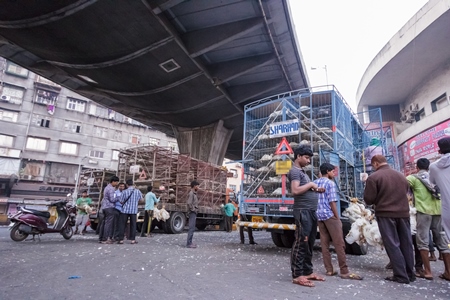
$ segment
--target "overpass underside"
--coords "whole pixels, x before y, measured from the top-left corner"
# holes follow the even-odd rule
[[[245,104],[257,99],[285,91],[308,87],[308,82],[294,32],[288,3],[284,0],[246,1],[227,0],[189,1],[174,0],[108,1],[84,0],[37,1],[17,0],[0,3],[0,55],[11,61],[116,111],[172,136],[177,136],[180,150],[200,159],[219,164],[225,155],[230,158],[240,158],[242,151],[243,109]]]

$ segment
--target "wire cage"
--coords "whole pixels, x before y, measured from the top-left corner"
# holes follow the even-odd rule
[[[244,109],[244,123],[243,166],[244,176],[241,189],[244,202],[240,205],[243,211],[256,215],[260,214],[272,216],[289,215],[292,210],[293,198],[288,189],[283,189],[282,175],[276,175],[276,166],[278,161],[288,161],[294,159],[292,154],[277,155],[275,152],[283,138],[287,140],[291,148],[295,149],[300,145],[310,146],[314,154],[311,160],[311,164],[304,169],[312,180],[317,178],[319,171],[319,165],[324,162],[330,162],[340,170],[335,179],[341,195],[341,202],[347,202],[348,198],[360,195],[357,189],[363,190],[359,178],[359,147],[369,141],[369,136],[365,131],[364,126],[350,108],[338,91],[334,87],[329,90],[306,89],[293,91],[265,98],[246,105]],[[277,204],[284,209],[276,208]]]

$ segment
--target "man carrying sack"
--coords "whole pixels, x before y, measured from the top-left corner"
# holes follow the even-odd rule
[[[152,186],[148,186],[147,188],[147,192],[145,196],[145,213],[144,220],[141,231],[140,237],[151,237],[151,223],[152,225],[154,207],[160,200],[160,198],[156,198],[156,196],[152,191]]]

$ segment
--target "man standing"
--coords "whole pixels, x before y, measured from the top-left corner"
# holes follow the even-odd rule
[[[294,165],[289,172],[288,177],[290,184],[291,192],[294,196],[294,202],[293,213],[296,227],[295,236],[295,241],[292,248],[291,257],[291,266],[293,281],[294,284],[298,284],[303,286],[314,287],[314,283],[310,280],[322,281],[326,280],[313,272],[312,257],[312,253],[317,231],[317,217],[316,213],[318,200],[317,192],[324,192],[323,188],[319,188],[308,176],[302,168],[308,165],[313,154],[312,149],[302,144],[299,148],[295,149],[294,154],[295,159]]]
[[[450,239],[450,137],[441,138],[438,142],[439,152],[444,155],[438,160],[430,165],[430,169],[429,178],[431,183],[437,185],[440,189],[442,212],[441,216],[442,220],[442,225],[446,234],[447,238]],[[449,271],[450,262],[450,258],[449,254],[442,254],[445,266],[445,272],[438,277],[450,281],[450,275]]]
[[[104,218],[102,230],[99,235],[99,243],[112,244],[113,242],[112,238],[114,230],[114,219],[116,215],[115,207],[115,203],[117,200],[114,196],[115,192],[115,188],[119,182],[119,178],[117,176],[113,176],[110,181],[110,182],[105,188],[103,192],[103,197],[101,207],[102,211],[103,209]]]
[[[193,237],[196,226],[196,218],[198,210],[198,200],[197,193],[199,185],[200,184],[196,181],[192,181],[191,184],[191,190],[189,193],[187,203],[189,211],[189,227],[187,239],[187,248],[195,248],[198,247],[194,244],[192,242]]]
[[[120,215],[122,211],[122,205],[120,202],[121,196],[126,187],[125,183],[121,182],[117,185],[117,189],[114,196],[116,200],[115,204],[115,208],[114,227],[113,239],[118,242],[119,231]]]
[[[407,196],[409,185],[404,175],[390,168],[387,163],[386,158],[382,155],[376,155],[371,159],[371,164],[375,172],[368,177],[364,193],[364,201],[369,205],[375,204],[375,214],[386,251],[392,264],[393,272],[393,276],[384,278],[387,280],[407,284],[415,280],[414,267],[414,257],[410,225],[409,204]]]
[[[337,255],[340,272],[340,277],[344,279],[362,280],[362,277],[356,274],[351,274],[348,269],[346,262],[345,245],[342,228],[342,223],[340,219],[336,203],[338,200],[335,184],[333,180],[335,176],[335,166],[329,163],[323,163],[320,167],[321,178],[314,181],[319,188],[324,188],[325,192],[320,194],[319,197],[317,211],[318,224],[320,235],[320,240],[323,259],[326,271],[326,275],[333,276],[337,274],[333,268],[331,256],[329,249],[330,243],[332,241]]]
[[[443,155],[439,160],[431,164],[429,174],[430,182],[438,186],[440,190],[441,195],[442,215],[442,222],[443,228],[449,240],[450,238],[450,137],[440,138],[437,143],[439,148],[439,153]]]
[[[157,204],[160,200],[160,198],[156,198],[156,196],[152,191],[152,186],[148,186],[147,188],[147,192],[145,196],[145,213],[144,220],[141,231],[140,237],[151,237],[151,226],[153,219],[153,212],[155,204]]]
[[[228,200],[228,203],[224,206],[224,210],[225,216],[224,214],[225,222],[225,231],[230,232],[232,232],[233,219],[234,215],[234,211],[236,211],[236,207],[233,205],[231,200]]]
[[[143,196],[140,190],[136,189],[132,179],[126,181],[128,189],[124,190],[121,196],[120,201],[122,205],[122,211],[120,215],[119,225],[118,244],[123,244],[125,230],[128,220],[130,221],[130,230],[128,239],[131,240],[131,244],[137,244],[137,241],[135,240],[136,232],[136,224],[138,209],[138,205],[139,201],[143,200]]]
[[[87,191],[83,191],[81,197],[77,199],[76,204],[78,210],[77,213],[76,224],[76,229],[74,234],[78,234],[78,227],[82,224],[82,228],[81,235],[83,235],[86,229],[86,224],[89,219],[89,216],[85,208],[86,206],[90,206],[92,203],[92,199],[88,197]]]
[[[417,225],[416,234],[416,241],[424,268],[424,274],[419,273],[415,275],[430,280],[433,280],[429,257],[430,229],[433,235],[436,245],[440,253],[445,257],[450,257],[450,250],[447,243],[441,234],[442,229],[441,220],[441,201],[435,198],[428,190],[425,184],[430,185],[428,170],[430,164],[429,160],[425,158],[422,158],[416,161],[417,174],[409,175],[407,179],[410,185],[414,195],[415,207],[417,211],[416,218]],[[450,263],[444,261],[446,274],[450,274]]]

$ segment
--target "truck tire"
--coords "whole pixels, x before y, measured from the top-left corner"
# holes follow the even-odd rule
[[[90,226],[92,230],[96,231],[97,227],[98,227],[98,223],[91,221],[90,225],[88,226]]]
[[[168,224],[168,229],[169,233],[176,234],[182,233],[186,224],[186,219],[185,215],[181,212],[174,212],[166,222],[166,227]]]
[[[295,241],[295,232],[290,230],[286,231],[285,230],[283,234],[281,234],[281,239],[283,244],[285,248],[292,248],[292,246]]]
[[[346,235],[347,235],[350,230],[351,226],[351,224],[350,220],[346,219],[341,219],[342,224],[343,236],[345,244],[345,252],[346,254],[353,255],[353,249],[352,245],[348,244],[345,240]]]
[[[368,245],[369,244],[365,243],[361,245],[356,244],[358,243],[354,243],[350,245],[352,249],[352,254],[355,255],[367,255]]]
[[[167,221],[162,221],[161,224],[161,228],[165,233],[170,234],[172,233],[169,230],[169,220],[165,220]]]
[[[274,243],[277,247],[284,247],[283,240],[282,242],[281,234],[276,232],[271,232],[272,239]]]

